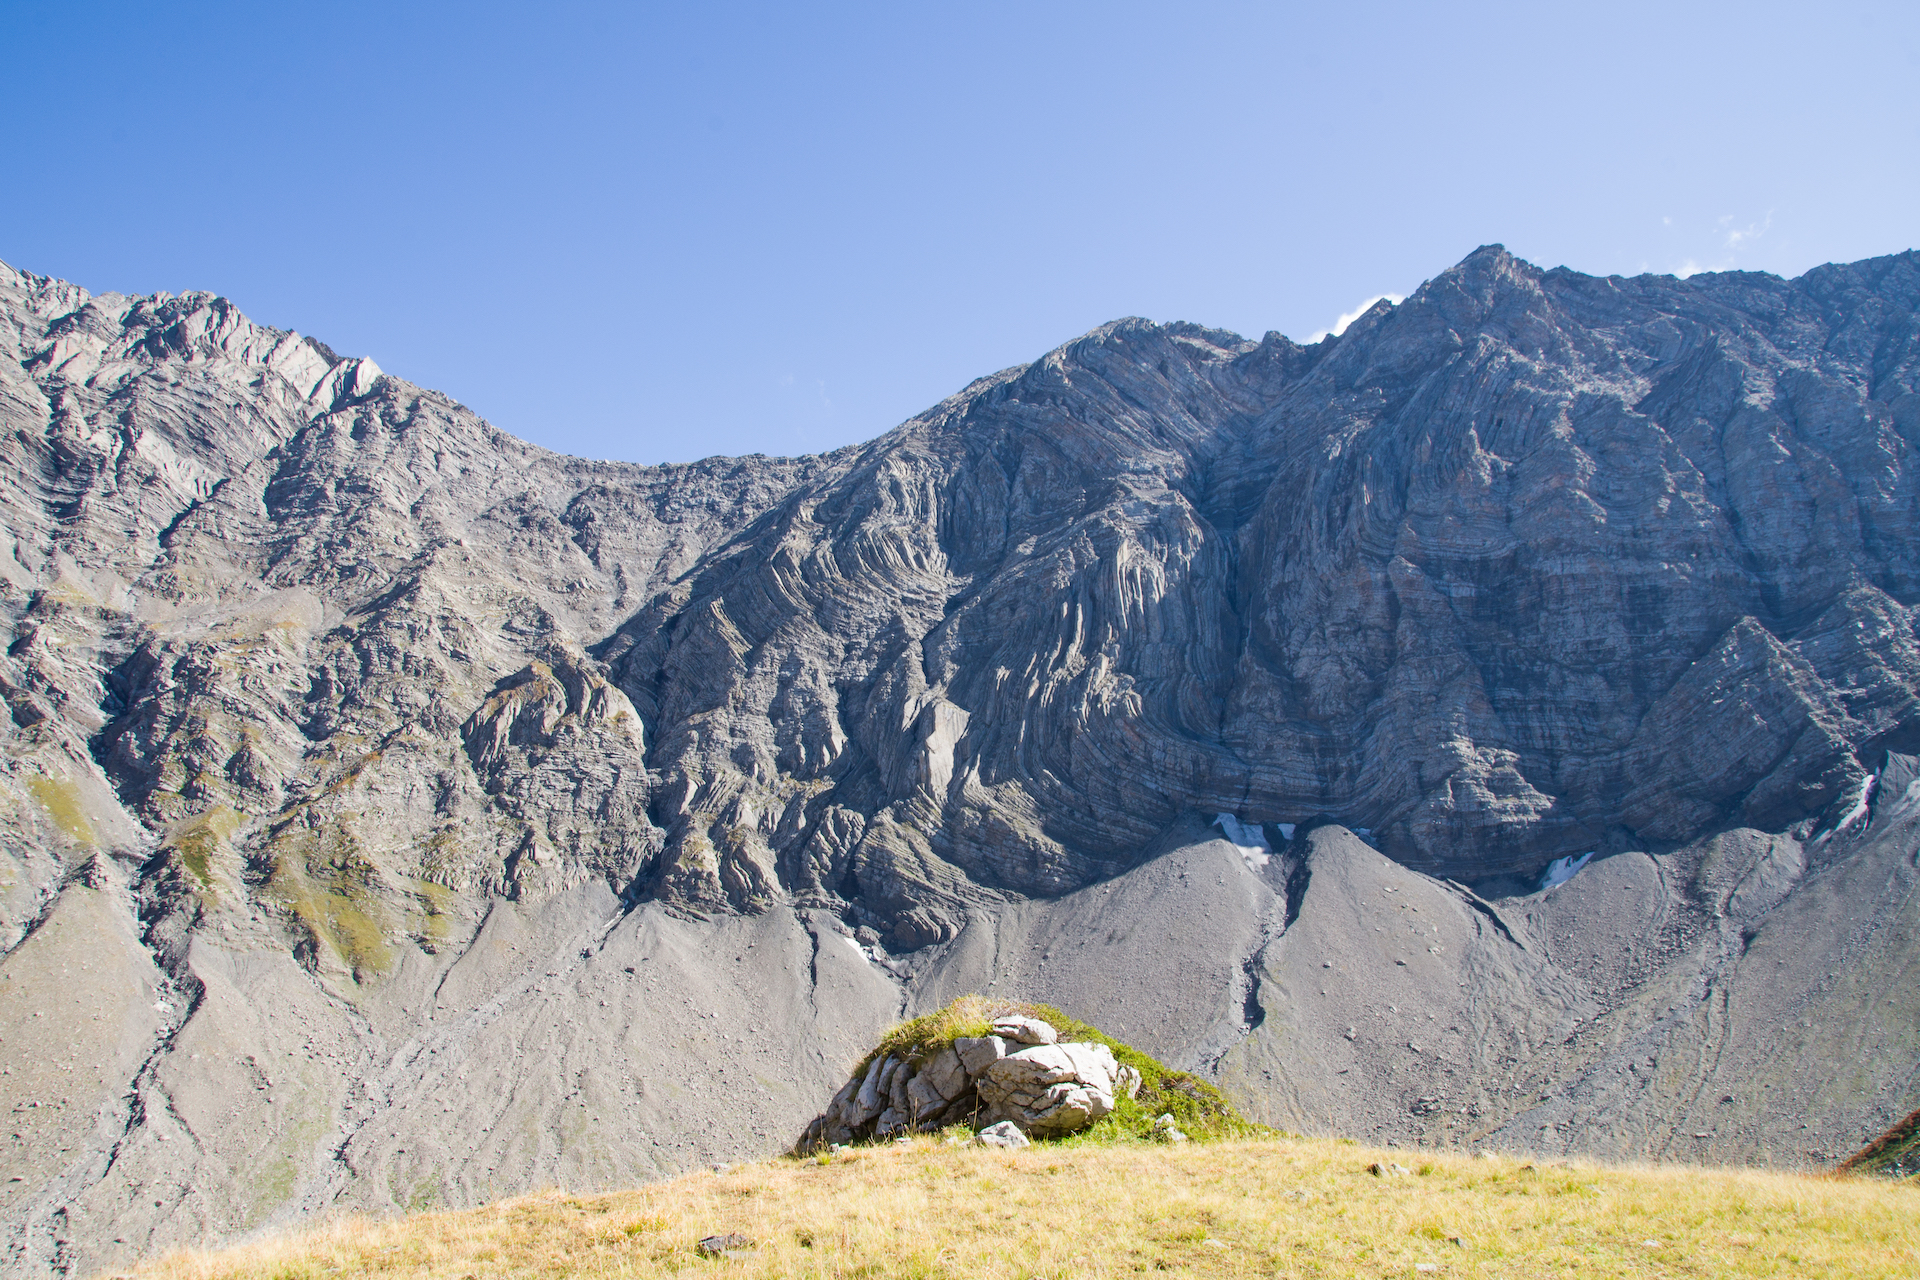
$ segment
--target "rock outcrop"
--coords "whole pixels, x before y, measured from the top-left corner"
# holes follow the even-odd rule
[[[1079,1042],[1041,1045],[1012,1052],[992,1063],[975,1087],[990,1114],[1004,1115],[1027,1132],[1064,1133],[1080,1130],[1112,1113],[1120,1069],[1109,1050],[1098,1044]]]
[[[1125,319],[973,385],[875,441],[820,457],[646,467],[564,458],[519,442],[453,401],[200,294],[118,297],[0,266],[0,1040],[18,1135],[0,1209],[8,1274],[78,1273],[328,1210],[470,1203],[534,1185],[612,1185],[784,1144],[886,1024],[972,989],[1066,1005],[1166,1060],[1223,1082],[1252,1115],[1292,1128],[1602,1154],[1817,1163],[1841,1157],[1915,1108],[1915,784],[1920,738],[1920,259],[1911,253],[1808,272],[1601,279],[1534,267],[1492,246],[1316,345]],[[1064,1084],[1092,1114],[1093,1080],[1043,1079],[1057,1064],[1006,1085],[1028,1107]],[[917,1069],[884,1101],[899,1123],[946,1096]]]
[[[963,1036],[875,1054],[858,1068],[796,1143],[795,1150],[803,1154],[864,1139],[935,1130],[962,1123],[981,1133],[1011,1124],[1021,1134],[1059,1135],[1082,1130],[1114,1112],[1117,1098],[1134,1098],[1143,1083],[1139,1068],[1121,1064],[1107,1045],[1092,1041],[1061,1042],[1055,1028],[1041,1018],[1015,1013],[995,1019],[986,1035]]]

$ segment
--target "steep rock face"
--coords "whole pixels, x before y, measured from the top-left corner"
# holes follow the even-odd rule
[[[65,843],[179,850],[200,887],[265,880],[292,902],[336,893],[314,876],[460,888],[516,882],[523,864],[610,877],[622,891],[657,838],[648,821],[644,731],[628,703],[581,650],[724,532],[747,523],[798,477],[833,463],[749,460],[660,469],[563,459],[512,440],[453,403],[302,338],[254,326],[217,297],[91,298],[71,286],[10,272],[4,276],[7,524],[7,601],[14,632],[4,673],[17,750],[38,753],[40,778],[72,803],[20,805],[22,815],[70,813]],[[22,865],[8,924],[16,938],[58,872]],[[316,912],[305,912],[321,951],[352,949]],[[8,853],[29,862],[58,841],[24,841]],[[101,821],[114,826],[111,840],[86,834]],[[521,691],[512,671],[540,673]]]
[[[1181,812],[1231,810],[1267,822],[1336,815],[1409,864],[1471,879],[1535,873],[1552,857],[1609,842],[1680,844],[1730,821],[1778,830],[1810,817],[1863,778],[1877,751],[1914,745],[1916,572],[1917,266],[1912,256],[1820,270],[1792,283],[1756,276],[1602,279],[1538,270],[1491,248],[1316,348],[1127,320],[968,390],[805,487],[645,610],[604,649],[653,728],[668,844],[657,891],[680,900],[748,910],[785,892],[854,906],[906,948],[949,937],[969,906],[1009,895],[1053,895],[1115,873]]]
[[[1250,1112],[1302,1127],[1569,1149],[1809,1160],[1856,1146],[1914,1107],[1911,1046],[1874,995],[1914,963],[1915,556],[1919,262],[1912,253],[1804,275],[1605,279],[1538,270],[1492,247],[1315,347],[1129,319],[974,385],[872,443],[815,459],[726,459],[661,469],[563,458],[513,440],[455,403],[199,294],[125,299],[0,267],[0,609],[0,1038],[19,1136],[0,1204],[11,1273],[79,1272],[328,1209],[465,1203],[548,1182],[601,1186],[780,1146],[819,1106],[886,1020],[976,989],[1054,1002],[1229,1085]],[[1384,877],[1437,933],[1364,979],[1338,970],[1408,924]],[[1532,893],[1550,857],[1600,851],[1570,884]],[[1824,1117],[1810,1135],[1780,1098]]]
[[[200,1239],[336,1200],[337,1187],[422,1141],[401,1114],[442,1114],[438,1104],[394,1098],[432,1084],[408,1068],[441,1037],[506,1046],[493,1021],[521,1002],[517,1127],[535,1133],[608,1050],[569,1045],[571,1020],[527,989],[578,964],[581,941],[604,945],[635,874],[656,849],[642,723],[580,642],[603,637],[660,585],[831,460],[737,460],[655,469],[561,458],[511,439],[456,404],[294,334],[262,328],[211,295],[122,299],[0,267],[1,602],[11,637],[0,663],[0,986],[18,1180],[0,1187],[10,1267],[94,1270],[104,1242]],[[484,1162],[576,1167],[570,1176],[641,1177],[685,1159],[685,1125],[668,1119],[651,1143],[611,1158],[538,1144]],[[436,999],[479,1022],[435,1032]],[[400,1177],[443,1188],[426,1162]]]

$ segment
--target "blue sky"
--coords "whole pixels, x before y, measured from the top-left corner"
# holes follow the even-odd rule
[[[873,437],[967,383],[1124,314],[1309,338],[1376,294],[1404,294],[1483,243],[1594,273],[1740,268],[1786,273],[1920,245],[1920,5],[1723,3],[903,4],[132,4],[0,0],[0,105],[11,128],[0,188],[0,259],[101,291],[216,290],[265,323],[291,327],[463,400],[509,431],[566,452],[651,462],[720,453],[813,451]]]

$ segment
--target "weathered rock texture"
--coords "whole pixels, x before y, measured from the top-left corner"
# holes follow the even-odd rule
[[[1128,319],[971,387],[872,443],[810,460],[738,459],[659,469],[563,458],[513,440],[451,401],[198,294],[127,299],[0,268],[0,603],[10,635],[0,671],[0,1058],[15,1125],[0,1207],[13,1272],[102,1270],[136,1251],[269,1227],[326,1207],[462,1203],[549,1181],[599,1185],[783,1144],[890,1017],[988,984],[1066,1006],[1174,1063],[1218,1072],[1252,1112],[1301,1125],[1611,1151],[1808,1160],[1853,1149],[1919,1103],[1907,972],[1916,959],[1908,756],[1920,748],[1920,540],[1920,259],[1910,253],[1806,274],[1609,278],[1539,270],[1491,247],[1315,346]],[[1527,895],[1550,858],[1601,853],[1545,897]],[[1234,845],[1201,822],[1234,816]]]
[[[1318,347],[1126,320],[972,388],[789,497],[742,543],[683,577],[603,646],[650,726],[668,845],[650,889],[717,908],[747,909],[785,894],[859,904],[898,947],[947,939],[970,904],[1076,889],[1119,871],[1181,812],[1227,810],[1258,822],[1337,816],[1409,865],[1476,880],[1616,838],[1671,845],[1733,822],[1776,831],[1813,816],[1861,779],[1878,751],[1914,747],[1916,652],[1906,607],[1920,588],[1914,449],[1920,433],[1912,257],[1817,271],[1791,285],[1765,277],[1596,279],[1534,269],[1492,248]]]
[[[1018,1016],[994,1025],[986,1036],[957,1038],[939,1047],[898,1054],[879,1053],[855,1072],[808,1127],[794,1148],[802,1154],[859,1140],[934,1130],[952,1124],[968,1124],[980,1131],[1011,1122],[1021,1133],[1062,1134],[1081,1130],[1114,1112],[1116,1096],[1132,1097],[1142,1083],[1138,1070],[1121,1065],[1105,1045],[1087,1041],[1060,1043],[1054,1027],[1040,1019]]]

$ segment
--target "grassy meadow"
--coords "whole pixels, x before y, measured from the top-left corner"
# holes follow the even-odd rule
[[[1920,1185],[1910,1182],[1687,1167],[1618,1167],[1368,1149],[1336,1141],[1271,1138],[1183,1144],[1042,1145],[1007,1153],[924,1138],[855,1149],[823,1160],[783,1158],[607,1194],[536,1193],[477,1209],[379,1220],[358,1218],[227,1250],[173,1254],[139,1267],[138,1280],[492,1280],[507,1277],[723,1276],[728,1277],[1083,1277],[1143,1275],[1345,1277],[1418,1276],[1863,1277],[1920,1275]],[[710,1259],[696,1251],[701,1238],[730,1233],[750,1238],[752,1246]],[[1374,1161],[1407,1165],[1409,1173],[1380,1177],[1366,1171]]]

